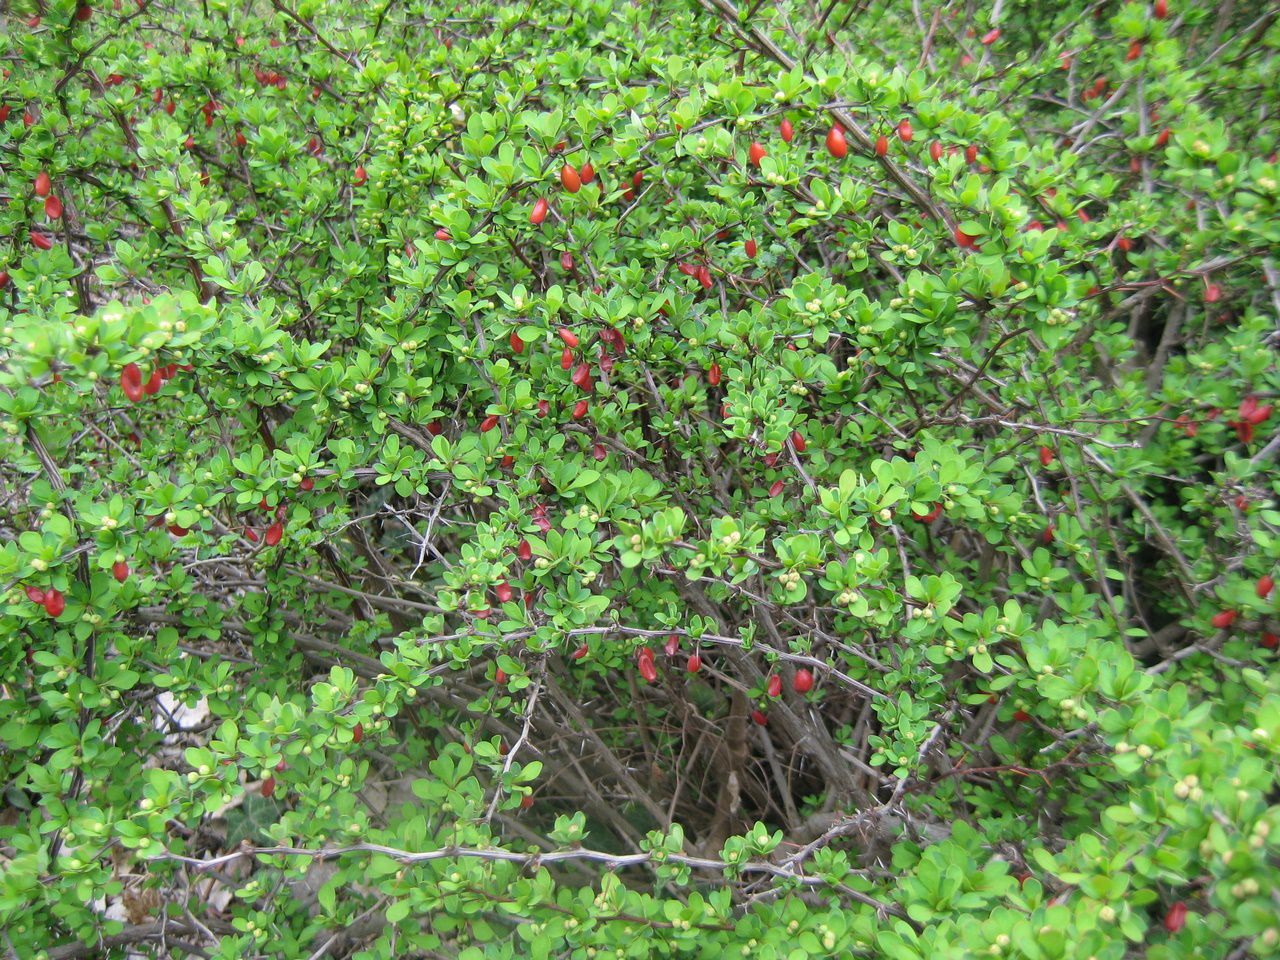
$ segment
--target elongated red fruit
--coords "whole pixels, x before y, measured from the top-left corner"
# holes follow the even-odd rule
[[[589,160],[582,165],[579,171],[579,176],[582,184],[589,184],[595,179],[595,172]]]
[[[367,173],[365,169],[362,165],[358,165],[354,172],[354,183],[358,186],[364,185],[367,181]]]
[[[1171,906],[1164,919],[1163,924],[1168,931],[1175,934],[1179,932],[1185,924],[1188,911],[1187,905],[1183,901],[1178,901]]]
[[[572,349],[566,347],[563,349],[560,363],[563,370],[568,370],[573,366],[574,356]]]
[[[568,193],[575,194],[581,189],[581,179],[578,172],[571,166],[565,163],[560,173],[560,179],[563,187]]]
[[[689,657],[686,667],[687,671],[694,674],[698,673],[701,669],[702,663],[701,657],[695,653]]]
[[[43,198],[48,196],[51,191],[51,180],[47,173],[42,171],[37,176],[34,181],[34,191],[37,196]]]
[[[776,698],[780,695],[782,688],[782,681],[780,675],[774,674],[769,677],[766,689],[767,695],[772,698]]]
[[[579,420],[586,416],[589,408],[588,401],[582,400],[575,404],[571,414],[573,419]]]
[[[47,614],[51,617],[56,618],[60,616],[65,609],[65,599],[62,593],[55,588],[51,588],[50,590],[46,591],[43,604]]]
[[[163,384],[162,369],[155,369],[146,382],[143,387],[144,394],[153,395],[158,392]]]
[[[749,150],[749,161],[751,165],[758,168],[762,160],[767,154],[765,148],[758,142],[753,141],[750,145]]]
[[[1047,446],[1041,446],[1039,449],[1039,459],[1042,466],[1047,468],[1051,464],[1054,458],[1053,453]]]
[[[27,585],[24,590],[28,599],[37,604],[43,604],[45,600],[46,592],[42,589],[31,585]]]
[[[284,527],[281,522],[277,521],[268,526],[264,539],[267,546],[275,546],[280,542],[283,536]]]
[[[586,657],[589,651],[588,645],[584,643],[575,650],[571,655],[571,659],[577,661]]]
[[[972,163],[976,162],[978,154],[978,149],[977,145],[971,144],[965,148],[965,157],[967,162]]]
[[[984,45],[988,46],[994,43],[1001,36],[1001,32],[998,28],[990,30],[987,34],[983,36],[980,42]]]
[[[1167,0],[1156,0],[1153,6],[1153,14],[1155,18],[1160,19],[1166,18],[1168,13],[1168,7]]]
[[[717,362],[713,362],[708,373],[708,381],[713,387],[720,384],[722,377],[722,370]]]
[[[506,603],[510,601],[514,595],[511,586],[505,581],[501,581],[495,588],[495,594],[500,603]]]
[[[674,656],[679,648],[680,642],[680,638],[678,634],[669,634],[664,643],[664,652],[669,656]]]
[[[1131,42],[1125,57],[1126,61],[1133,61],[1139,58],[1141,55],[1143,47],[1141,41],[1135,40]]]
[[[276,788],[276,780],[274,776],[269,776],[262,782],[260,792],[264,798],[269,798],[273,796]]]
[[[309,492],[313,490],[315,485],[314,479],[310,477],[304,477],[299,484],[300,489],[305,492]]]
[[[784,489],[784,482],[780,479],[774,482],[769,489],[769,497],[775,497],[781,494]]]
[[[513,330],[509,336],[509,343],[513,351],[517,354],[522,354],[526,345],[517,332]]]
[[[943,152],[943,148],[940,141],[934,141],[930,146],[929,153],[932,160],[936,162],[941,159]]]
[[[531,546],[527,539],[522,539],[517,547],[517,558],[524,562],[527,562],[532,559],[532,553]]]
[[[33,229],[29,231],[29,237],[32,244],[40,250],[49,251],[53,245],[51,238]]]
[[[745,242],[744,249],[748,258],[754,259],[757,254],[757,242],[753,239],[749,239]]]
[[[579,346],[580,341],[578,336],[566,328],[562,327],[557,332],[562,341],[570,348],[575,348]]]
[[[497,426],[499,419],[497,415],[490,415],[483,420],[480,427],[480,432],[484,433],[490,431]]]
[[[450,240],[451,236],[447,229],[441,228],[434,233],[435,238],[439,241],[446,242]]]
[[[55,196],[51,196],[45,199],[44,208],[46,217],[51,220],[56,220],[61,218],[63,213],[63,205],[59,198]]]
[[[843,129],[837,124],[833,124],[829,130],[826,139],[826,146],[830,154],[837,159],[842,159],[848,154],[848,147]]]
[[[766,726],[768,721],[767,715],[763,712],[757,709],[752,711],[751,716],[753,721],[760,726]]]
[[[784,118],[780,124],[780,134],[785,143],[790,144],[794,138],[794,130],[790,121]]]
[[[905,143],[911,143],[914,135],[912,126],[908,119],[904,119],[897,125],[897,131],[899,138]]]
[[[649,647],[642,648],[638,657],[638,665],[640,674],[646,682],[651,683],[655,682],[657,678],[657,673],[652,652]]]
[[[127,563],[123,561],[116,561],[112,567],[112,573],[117,582],[123,583],[127,580],[130,574],[130,569]]]
[[[1218,629],[1224,629],[1230,626],[1236,619],[1238,615],[1235,610],[1224,610],[1214,615],[1211,621],[1212,625]]]
[[[807,443],[803,435],[797,430],[792,432],[790,439],[795,450],[799,453],[804,453],[807,447]]]
[[[888,151],[888,140],[883,134],[877,137],[875,145],[875,152],[878,157],[883,157],[887,155]]]
[[[135,363],[129,363],[121,370],[120,381],[123,392],[130,401],[136,403],[143,398],[143,384],[140,370]]]
[[[571,376],[571,381],[575,386],[585,390],[590,389],[591,383],[590,368],[588,364],[584,362],[578,365]]]
[[[812,672],[807,668],[801,668],[796,671],[793,680],[793,689],[800,694],[804,694],[810,691],[813,687],[814,679]]]
[[[1256,595],[1262,599],[1266,599],[1272,591],[1274,587],[1274,579],[1269,573],[1259,578],[1256,585]]]

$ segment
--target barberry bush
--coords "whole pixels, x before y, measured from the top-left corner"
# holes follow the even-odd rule
[[[0,953],[7,957],[538,957],[1231,958],[1280,956],[1280,601],[1271,580],[1280,555],[1276,348],[1280,321],[1278,10],[1268,2],[846,2],[387,0],[12,0],[0,13],[0,786]]]

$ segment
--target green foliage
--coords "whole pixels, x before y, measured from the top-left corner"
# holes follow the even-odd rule
[[[1276,395],[1280,312],[1277,18],[1261,4],[846,4],[385,2],[16,0],[0,18],[0,505],[0,943],[12,957],[599,957],[1176,958],[1280,956],[1280,710]],[[845,129],[846,157],[825,147],[833,122]]]

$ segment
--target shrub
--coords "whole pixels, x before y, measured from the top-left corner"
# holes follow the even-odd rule
[[[1280,293],[1275,12],[1262,4],[811,4],[408,2],[17,2],[0,37],[0,153],[8,202],[0,216],[0,411],[3,415],[0,651],[0,927],[9,956],[400,957],[1099,957],[1276,956],[1280,677],[1277,673],[1276,346]]]

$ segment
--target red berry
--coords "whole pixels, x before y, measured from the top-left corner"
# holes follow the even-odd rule
[[[571,658],[575,661],[579,661],[588,655],[588,645],[584,643],[571,654]]]
[[[837,124],[833,124],[829,130],[826,139],[826,146],[829,153],[836,159],[842,159],[848,154],[848,147],[843,129]]]
[[[722,379],[722,370],[717,362],[713,362],[708,373],[708,381],[711,386],[715,386],[719,385]]]
[[[679,635],[675,634],[669,634],[664,643],[664,652],[669,656],[674,656],[679,649],[680,641]]]
[[[1001,35],[1001,31],[997,28],[993,29],[983,36],[980,42],[984,45],[988,46],[994,43]]]
[[[1166,146],[1170,137],[1170,130],[1166,128],[1161,131],[1154,144],[1158,147],[1162,147]]]
[[[483,420],[480,426],[480,432],[485,433],[490,431],[497,426],[499,419],[498,415],[490,415]]]
[[[752,720],[759,726],[763,726],[767,725],[768,719],[765,713],[757,709],[752,711],[751,716]]]
[[[262,782],[260,791],[262,796],[266,798],[272,797],[276,788],[276,781],[274,776],[269,776]]]
[[[1042,466],[1048,468],[1052,462],[1054,458],[1052,450],[1046,446],[1041,446],[1039,449],[1039,459]]]
[[[758,168],[762,160],[767,154],[765,148],[758,142],[753,141],[750,145],[748,154],[751,165]]]
[[[1236,619],[1238,615],[1237,611],[1233,610],[1224,610],[1214,615],[1211,621],[1212,625],[1218,629],[1224,629],[1230,626]]]
[[[505,685],[508,679],[508,676],[502,668],[498,667],[495,672],[495,682],[501,685]]]
[[[780,675],[774,674],[769,677],[766,689],[767,695],[771,698],[775,698],[780,695],[782,688],[782,681]]]
[[[793,447],[799,453],[804,453],[807,447],[807,443],[803,435],[798,430],[792,432],[790,439]]]
[[[589,407],[588,401],[582,400],[575,404],[571,414],[573,419],[578,420],[583,418],[587,414]]]
[[[942,144],[938,141],[934,141],[930,146],[929,151],[929,155],[935,163],[941,159],[943,152]]]
[[[123,392],[130,401],[136,403],[143,398],[143,387],[140,369],[135,363],[129,363],[122,370],[120,377],[120,382]]]
[[[903,119],[899,124],[897,128],[897,132],[900,139],[905,143],[910,143],[913,139],[913,128],[908,119]]]
[[[29,231],[29,237],[32,244],[40,250],[47,251],[51,249],[53,244],[50,238],[36,230],[33,229]]]
[[[603,444],[595,443],[592,449],[592,457],[598,462],[602,462],[607,459],[608,454],[607,450]]]
[[[510,602],[514,594],[512,588],[506,581],[501,581],[495,588],[495,594],[500,603],[505,603]]]
[[[534,801],[532,795],[526,795],[521,798],[520,803],[521,809],[528,810],[534,805]]]
[[[275,546],[280,542],[283,536],[284,526],[279,520],[271,524],[267,529],[264,539],[266,546]]]
[[[1171,906],[1165,917],[1163,922],[1166,929],[1171,933],[1177,934],[1185,924],[1188,911],[1186,904],[1181,901],[1177,901]]]
[[[522,539],[517,547],[517,557],[524,562],[528,562],[532,557],[532,553],[531,546],[527,539]]]
[[[51,617],[56,618],[62,614],[65,608],[65,600],[63,594],[58,590],[52,588],[45,593],[43,604],[47,614]]]
[[[26,595],[33,603],[40,604],[44,603],[46,594],[45,591],[37,587],[28,585],[24,588]]]
[[[686,668],[689,673],[697,674],[700,670],[702,665],[701,657],[695,653],[689,657]]]
[[[123,561],[116,561],[112,567],[112,573],[117,582],[123,583],[127,580],[130,574],[130,569],[127,563]]]
[[[574,267],[574,260],[572,255],[568,250],[561,253],[560,263],[562,268],[566,271],[572,271]]]
[[[879,135],[875,144],[875,152],[878,157],[883,157],[887,155],[888,149],[888,139],[883,135]]]
[[[1025,710],[1019,709],[1013,713],[1013,720],[1016,722],[1026,722],[1031,719],[1030,715]]]
[[[434,235],[438,241],[446,242],[451,239],[449,232],[443,228],[439,228]]]
[[[769,489],[769,497],[776,497],[782,493],[784,489],[784,482],[780,479],[774,482]]]
[[[1168,13],[1168,7],[1167,0],[1156,0],[1153,6],[1153,14],[1156,19],[1164,19]]]
[[[365,169],[362,165],[358,165],[355,170],[354,175],[354,181],[357,186],[364,185],[367,181],[367,173]]]
[[[1273,633],[1263,631],[1260,642],[1264,648],[1273,650],[1280,647],[1280,637]]]
[[[1274,587],[1274,579],[1269,573],[1259,578],[1256,585],[1256,595],[1261,599],[1266,599],[1270,594]]]
[[[545,418],[550,413],[550,406],[549,401],[543,399],[538,401],[536,409],[538,418]]]
[[[580,179],[583,184],[591,183],[595,177],[595,172],[589,160],[581,166],[579,173]]]
[[[37,196],[43,198],[48,196],[51,191],[51,180],[48,174],[43,171],[37,175],[34,181],[34,191]]]
[[[358,744],[362,741],[364,733],[362,724],[358,722],[352,730],[353,738],[353,742]]]
[[[578,365],[571,376],[571,382],[576,386],[584,390],[590,390],[592,385],[589,365],[585,362]]]
[[[754,259],[757,253],[757,242],[753,239],[749,239],[745,242],[744,249],[748,258]]]
[[[575,194],[580,190],[581,184],[581,179],[577,171],[571,166],[565,163],[560,173],[560,179],[563,187],[568,193]]]
[[[509,336],[509,343],[513,351],[517,354],[522,354],[526,345],[514,329]]]
[[[1053,542],[1055,538],[1055,528],[1053,524],[1047,525],[1042,533],[1041,538],[1043,543],[1048,544]]]
[[[965,152],[965,157],[967,162],[972,163],[976,162],[978,154],[978,146],[971,144],[966,147]]]
[[[1133,40],[1128,49],[1125,59],[1130,62],[1138,59],[1141,55],[1143,47],[1141,41],[1137,40]]]
[[[790,121],[784,118],[781,122],[779,128],[782,139],[789,144],[793,141],[794,135],[794,130]]]
[[[657,678],[657,674],[652,652],[649,647],[645,647],[640,650],[638,657],[638,665],[639,671],[644,680],[649,683],[655,682]]]
[[[545,198],[539,198],[534,205],[530,217],[530,222],[535,226],[543,223],[547,216],[549,209],[549,204]]]
[[[803,695],[812,689],[814,682],[814,677],[812,671],[807,668],[801,668],[796,671],[793,680],[793,689],[798,693]]]
[[[561,327],[557,332],[562,341],[570,348],[578,348],[580,341],[578,336],[566,328]]]

